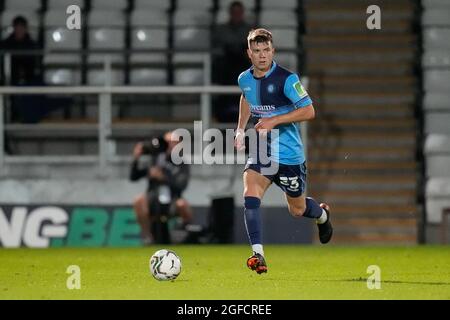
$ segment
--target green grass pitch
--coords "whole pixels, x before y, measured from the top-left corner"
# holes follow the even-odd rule
[[[450,299],[450,246],[377,247],[266,245],[265,250],[269,271],[266,275],[258,275],[245,267],[246,258],[250,255],[249,246],[219,246],[154,246],[142,248],[94,248],[22,249],[0,249],[0,299],[195,299],[389,299]],[[148,261],[153,252],[162,248],[173,249],[182,259],[182,272],[176,280],[171,282],[159,282],[153,279],[149,272]],[[66,281],[69,276],[66,272],[68,265],[79,265],[81,272],[81,290],[67,290]],[[368,290],[366,279],[371,275],[366,272],[369,265],[378,265],[381,270],[381,289]]]

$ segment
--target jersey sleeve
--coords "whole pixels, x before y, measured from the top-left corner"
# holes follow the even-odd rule
[[[297,74],[292,74],[286,78],[284,89],[284,93],[287,98],[294,104],[296,108],[300,108],[305,107],[312,104],[312,101],[307,92],[301,83],[299,78]]]

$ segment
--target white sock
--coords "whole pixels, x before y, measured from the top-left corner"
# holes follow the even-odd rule
[[[262,244],[254,244],[253,246],[252,244],[252,249],[254,253],[257,253],[262,255],[263,257],[264,255],[264,253]]]
[[[318,224],[322,224],[326,222],[327,220],[327,215],[325,210],[323,208],[322,210],[322,214],[317,220],[316,218],[316,223]]]

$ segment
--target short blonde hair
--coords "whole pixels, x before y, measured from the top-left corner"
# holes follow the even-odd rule
[[[250,46],[252,42],[261,43],[273,43],[272,33],[266,29],[262,28],[258,28],[256,29],[252,29],[249,33],[247,39],[249,49],[251,47]]]

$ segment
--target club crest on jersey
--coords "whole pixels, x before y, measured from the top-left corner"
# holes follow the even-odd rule
[[[307,92],[306,91],[302,85],[298,80],[294,85],[293,84],[294,88],[299,95],[301,97],[299,98],[303,98],[307,96]]]
[[[269,93],[273,93],[275,90],[275,88],[273,84],[269,84],[267,88],[267,90]]]

